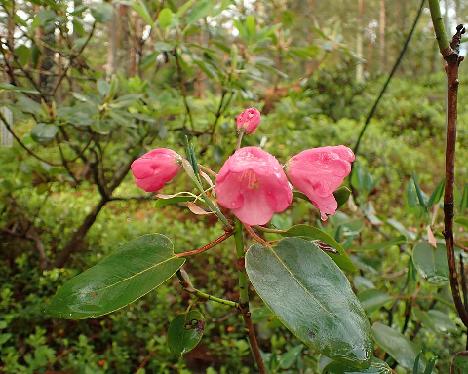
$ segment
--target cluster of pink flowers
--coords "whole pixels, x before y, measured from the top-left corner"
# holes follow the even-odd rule
[[[305,150],[292,157],[283,168],[274,156],[258,147],[244,147],[237,150],[224,164],[217,174],[215,182],[215,191],[217,203],[231,211],[239,220],[248,225],[264,225],[272,218],[273,214],[284,211],[291,205],[293,196],[292,191],[293,187],[305,194],[320,211],[323,220],[335,213],[337,206],[333,193],[341,184],[351,170],[351,164],[355,158],[353,152],[345,145],[321,147]],[[170,149],[160,148],[146,153],[135,161],[131,167],[138,186],[147,192],[156,192],[175,177],[180,167],[182,157]],[[253,133],[260,122],[260,114],[256,108],[249,108],[237,117],[238,132]]]

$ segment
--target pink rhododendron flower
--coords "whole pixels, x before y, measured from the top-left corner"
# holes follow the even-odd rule
[[[239,115],[236,120],[237,124],[237,128],[239,131],[244,130],[247,135],[255,131],[260,122],[260,112],[255,108],[248,108]]]
[[[132,163],[131,167],[137,186],[147,192],[155,192],[163,188],[165,184],[171,181],[176,175],[180,167],[179,162],[181,158],[175,151],[165,148],[157,148],[141,156]]]
[[[292,190],[282,167],[275,157],[257,147],[245,147],[236,151],[224,164],[216,177],[215,190],[218,203],[222,206],[228,208],[244,223],[250,225],[262,225],[267,223],[272,217],[274,213],[283,211],[292,203]]]
[[[287,166],[287,173],[290,180],[295,188],[306,195],[316,207],[320,210],[322,219],[326,220],[328,215],[334,214],[337,208],[337,203],[333,195],[333,193],[340,185],[351,170],[351,163],[356,159],[352,150],[345,146],[341,145],[337,146],[331,146],[309,149],[301,152],[290,159]]]

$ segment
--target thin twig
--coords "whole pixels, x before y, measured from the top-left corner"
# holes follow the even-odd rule
[[[224,241],[233,235],[234,231],[226,231],[225,233],[211,242],[203,246],[196,249],[179,253],[178,253],[174,256],[178,257],[186,257],[202,253],[210,249]]]
[[[235,308],[239,308],[239,304],[233,301],[220,298],[217,297],[204,292],[194,287],[188,275],[183,268],[182,268],[175,273],[177,277],[181,286],[182,286],[185,291],[196,296],[196,297],[215,302]]]
[[[252,238],[254,240],[260,244],[264,246],[271,247],[271,244],[266,241],[256,234],[252,227],[246,224],[243,224],[247,232]]]
[[[60,167],[63,165],[61,164],[49,161],[36,154],[24,144],[17,134],[15,133],[9,124],[2,112],[0,110],[0,121],[3,122],[3,123],[6,128],[12,135],[21,147],[29,154],[33,157],[42,162],[50,166],[56,167]]]

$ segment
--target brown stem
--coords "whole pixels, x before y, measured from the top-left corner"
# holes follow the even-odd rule
[[[179,257],[186,257],[198,254],[206,251],[212,248],[218,244],[224,241],[228,238],[233,235],[234,231],[226,231],[225,233],[213,241],[199,248],[193,250],[187,251],[180,253],[178,253],[174,256]]]
[[[244,226],[247,232],[252,238],[254,240],[263,246],[270,247],[271,247],[270,243],[269,243],[256,234],[252,227],[246,224],[244,224]]]
[[[457,312],[466,327],[468,327],[468,313],[463,304],[460,294],[458,278],[454,250],[453,226],[454,206],[454,185],[455,173],[454,171],[455,165],[456,131],[457,113],[457,98],[459,81],[458,80],[458,73],[459,65],[463,58],[458,55],[458,48],[461,36],[465,31],[463,26],[459,25],[451,43],[452,53],[443,57],[446,59],[447,87],[447,127],[446,150],[446,182],[444,198],[444,218],[445,228],[444,232],[449,270],[449,277],[452,295]]]
[[[248,307],[242,307],[241,305],[240,310],[242,315],[248,331],[249,340],[254,357],[255,361],[257,364],[258,370],[260,374],[266,373],[266,369],[264,365],[256,337],[255,330],[253,322],[251,318],[251,314]]]

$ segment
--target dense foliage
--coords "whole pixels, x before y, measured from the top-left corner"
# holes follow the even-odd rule
[[[9,373],[58,371],[84,373],[170,372],[249,373],[254,366],[243,322],[235,310],[185,294],[175,278],[129,306],[103,317],[75,321],[53,318],[44,310],[60,285],[113,252],[119,244],[149,233],[161,232],[173,241],[176,253],[199,247],[220,235],[223,227],[209,215],[190,216],[185,205],[170,205],[138,190],[128,172],[133,159],[155,147],[169,147],[184,155],[186,135],[191,141],[199,160],[218,170],[236,145],[235,116],[246,107],[255,105],[263,112],[260,130],[244,139],[245,145],[259,145],[283,161],[303,149],[334,144],[354,146],[367,114],[400,51],[420,1],[366,1],[361,13],[355,2],[255,1],[25,1],[3,0],[0,5],[0,59],[3,75],[0,91],[2,132],[0,191],[0,371]],[[363,139],[349,184],[356,194],[325,223],[309,202],[300,200],[285,213],[274,216],[270,227],[286,230],[294,225],[306,223],[325,231],[350,257],[358,272],[344,272],[371,321],[376,367],[384,361],[398,372],[422,372],[433,363],[440,374],[447,372],[453,355],[465,348],[466,334],[454,308],[448,282],[448,270],[444,246],[441,201],[444,179],[445,79],[428,12],[424,11],[396,77],[392,80]],[[271,372],[321,373],[329,359],[294,336],[252,292],[252,314],[266,365]],[[236,255],[230,240],[186,263],[184,267],[198,289],[233,300],[239,297],[235,266]],[[457,259],[466,261],[468,188],[466,182],[468,108],[466,104],[468,64],[461,64],[457,159],[455,235]],[[204,315],[204,333],[198,346],[182,356],[168,347],[168,323],[189,308]],[[447,8],[461,23],[467,16],[465,2],[447,1]],[[190,179],[183,174],[162,193],[193,189]],[[264,234],[269,241],[279,239],[278,234]]]

